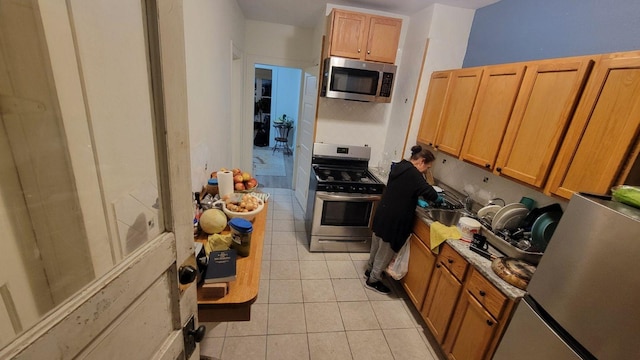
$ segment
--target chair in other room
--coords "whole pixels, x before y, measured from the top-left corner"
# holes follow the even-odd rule
[[[278,149],[282,150],[284,155],[292,155],[292,150],[288,144],[288,139],[289,133],[292,127],[284,124],[274,124],[274,127],[276,130],[275,144],[273,148],[273,154]]]

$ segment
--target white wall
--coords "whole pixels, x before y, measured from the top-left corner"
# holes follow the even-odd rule
[[[420,71],[424,57],[425,47],[432,21],[435,6],[431,6],[414,15],[402,25],[408,28],[405,42],[402,53],[402,65],[398,70],[394,92],[393,115],[389,123],[389,128],[386,134],[384,150],[395,162],[403,157],[403,148],[406,137],[418,83]]]
[[[468,39],[475,11],[474,10],[458,8],[436,4],[411,17],[411,29],[412,41],[415,47],[420,46],[419,50],[423,52],[424,46],[428,38],[428,45],[427,56],[423,64],[422,74],[415,99],[414,111],[411,121],[407,144],[404,150],[404,158],[410,153],[410,149],[415,143],[431,74],[434,71],[461,67],[465,56]],[[390,140],[387,149],[397,149],[402,146],[396,138]],[[412,69],[416,77],[420,72],[419,68]],[[418,54],[406,54],[414,59]],[[415,85],[411,88],[416,89]]]
[[[439,152],[435,152],[436,159],[432,168],[433,174],[436,179],[461,192],[466,191],[474,200],[480,204],[485,205],[490,199],[498,197],[504,199],[507,204],[520,201],[521,197],[525,196],[534,199],[537,207],[548,205],[554,203],[559,203],[564,208],[568,202],[555,198],[548,197],[541,192],[508,179],[493,174],[479,167],[467,163],[449,155]]]
[[[302,70],[298,69],[285,68],[281,67],[276,67],[274,71],[274,85],[273,89],[274,93],[272,97],[272,123],[286,113],[288,119],[293,121],[293,130],[289,132],[289,146],[292,147],[293,143],[293,135],[298,124],[299,116],[301,83],[302,79]],[[271,144],[275,145],[275,137],[276,133],[273,128],[270,134],[270,138]]]
[[[243,169],[251,169],[251,151],[253,140],[253,91],[255,64],[264,64],[304,69],[314,65],[316,51],[313,47],[318,43],[312,38],[313,30],[284,25],[246,20],[235,0],[191,0],[184,3],[186,53],[192,172],[192,191],[199,191],[211,172],[223,167],[239,167]],[[242,62],[239,78],[231,77],[237,62]],[[242,84],[243,93],[238,95],[241,99],[232,98],[236,92],[231,90]],[[237,113],[229,104],[240,104]],[[234,54],[241,59],[233,61]]]
[[[248,20],[246,24],[245,35],[246,44],[245,51],[246,56],[245,69],[245,102],[243,119],[248,119],[243,122],[241,156],[240,167],[250,169],[252,165],[253,127],[252,123],[253,115],[253,103],[254,65],[261,64],[300,69],[312,68],[318,61],[315,56],[318,52],[314,47],[318,42],[314,38],[314,30],[292,26]],[[298,95],[295,100],[299,103],[301,80],[298,80]],[[287,114],[293,116],[297,121],[300,117],[297,109],[295,114]],[[272,121],[282,114],[276,112],[272,117]]]
[[[199,191],[209,176],[209,173],[222,167],[233,167],[237,165],[232,163],[233,148],[237,141],[232,135],[241,124],[234,123],[234,114],[231,106],[234,102],[232,88],[233,59],[232,46],[242,53],[244,46],[244,32],[245,20],[239,7],[234,0],[190,0],[184,2],[186,61],[187,68],[188,106],[190,129],[192,180],[192,191]]]
[[[271,109],[270,116],[271,120],[269,134],[269,146],[275,146],[276,131],[273,127],[274,121],[286,114],[288,119],[293,121],[294,130],[297,126],[300,102],[299,99],[302,70],[296,69],[273,66],[265,65],[260,65],[259,68],[268,69],[272,71]],[[291,131],[289,135],[289,146],[293,145],[293,135],[294,131]]]

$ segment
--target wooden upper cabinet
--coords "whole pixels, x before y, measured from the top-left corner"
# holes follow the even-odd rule
[[[334,9],[330,15],[329,26],[329,34],[328,55],[370,61],[389,63],[395,63],[402,25],[402,19],[379,16],[342,10]]]
[[[638,158],[638,135],[640,131],[640,52],[634,52],[630,57],[603,57],[595,66],[559,154],[549,181],[547,192],[569,199],[574,192],[579,191],[606,194],[619,178],[621,182],[626,177],[625,173]]]
[[[365,60],[388,63],[395,63],[396,56],[399,42],[402,24],[402,20],[394,18],[371,16],[370,18]]]
[[[465,68],[467,69],[456,70],[452,72],[451,79],[437,133],[435,144],[436,148],[451,155],[458,157],[460,154],[464,138],[471,115],[483,70],[483,68]]]
[[[365,33],[368,31],[367,22],[367,18],[365,14],[343,11],[334,9],[331,14],[329,25],[329,55],[349,58],[360,59],[363,50],[362,46],[366,41]]]
[[[417,137],[418,142],[431,146],[435,144],[436,135],[444,106],[452,71],[437,71],[432,73],[425,103],[423,110],[421,121]]]
[[[546,180],[580,96],[586,79],[593,63],[592,59],[586,57],[530,63],[527,67],[511,118],[497,159],[495,172],[530,185],[542,188]]]
[[[491,170],[493,169],[516,99],[524,73],[525,65],[521,64],[487,66],[483,73],[462,148],[461,158],[467,161]]]

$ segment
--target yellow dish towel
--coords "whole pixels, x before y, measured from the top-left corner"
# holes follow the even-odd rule
[[[438,254],[438,246],[447,239],[460,239],[461,235],[459,231],[456,226],[446,226],[442,223],[435,221],[430,226],[430,240],[431,250]]]

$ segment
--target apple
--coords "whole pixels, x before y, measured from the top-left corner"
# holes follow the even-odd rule
[[[244,181],[242,175],[238,174],[233,177],[234,183],[242,183]]]
[[[246,181],[246,188],[249,189],[255,188],[258,184],[257,180],[254,178],[250,178],[250,179]]]
[[[241,175],[242,173],[242,172],[239,168],[235,168],[231,170],[233,171],[232,172],[234,176],[237,175]]]
[[[210,177],[213,179],[217,179],[217,171],[216,173],[215,171],[211,173]]]
[[[243,183],[241,182],[239,182],[235,184],[235,190],[242,191],[240,190],[245,190],[245,187]]]
[[[247,181],[251,179],[251,175],[247,172],[244,172],[242,173],[243,181]]]

